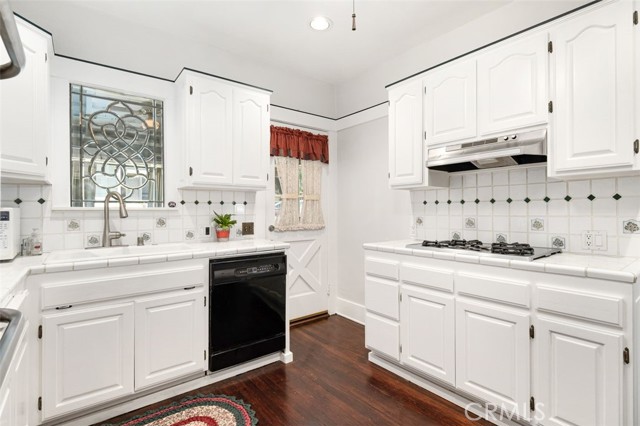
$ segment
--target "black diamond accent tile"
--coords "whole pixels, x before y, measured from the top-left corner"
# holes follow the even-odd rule
[[[248,203],[245,201],[242,203],[246,206]]]
[[[437,199],[435,202],[436,206],[437,205],[440,203]]]
[[[447,200],[447,204],[451,204],[453,202],[451,200]]]
[[[212,203],[212,201],[210,200],[206,203],[209,205],[213,204]]]
[[[463,198],[461,201],[460,199],[460,204],[463,204],[461,205],[465,204],[465,202]]]
[[[427,201],[425,201],[427,200],[423,201],[423,205],[427,205]]]
[[[524,199],[525,203],[528,203],[532,200],[530,199],[527,197]]]
[[[479,199],[475,199],[474,203],[475,202],[477,204],[481,201]]]
[[[18,205],[22,203],[22,200],[20,198],[16,198],[14,201],[14,203],[18,204]]]
[[[492,202],[492,204],[496,202],[496,200],[492,198],[490,201],[491,204]]]
[[[224,205],[224,201],[221,200],[220,203],[220,205]]]
[[[567,195],[568,196],[564,197],[564,200],[568,202],[573,198]]]
[[[232,201],[232,205],[234,205],[235,207],[236,203],[235,201],[234,201]]]
[[[616,193],[616,194],[611,197],[614,198],[616,201],[620,199],[621,198],[623,198],[620,195]]]
[[[198,202],[200,201],[196,200],[193,202],[197,205],[200,203]]]
[[[182,205],[184,205],[186,202],[183,200],[181,200],[180,203]]]
[[[591,201],[593,201],[596,197],[592,194],[590,194],[587,198]]]
[[[548,203],[551,199],[547,196],[545,196],[545,198],[543,200]]]
[[[511,203],[513,200],[510,198],[509,197],[506,201],[507,203]]]
[[[43,204],[45,203],[45,200],[42,198],[41,198],[37,200],[38,203]]]

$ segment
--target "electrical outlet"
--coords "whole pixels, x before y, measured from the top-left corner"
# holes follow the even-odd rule
[[[253,235],[254,233],[254,222],[243,222],[241,232],[243,233],[240,235]]]
[[[582,232],[582,249],[590,250],[607,251],[607,235],[606,231],[592,230]]]

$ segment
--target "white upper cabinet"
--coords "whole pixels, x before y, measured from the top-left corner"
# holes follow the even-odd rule
[[[476,137],[476,61],[471,59],[466,61],[444,66],[432,72],[427,73],[424,83],[425,90],[424,105],[424,122],[427,146]]]
[[[269,149],[270,137],[268,108],[270,99],[268,95],[249,90],[234,88],[233,93],[233,181],[236,186],[266,187],[268,169],[269,165]]]
[[[3,182],[46,182],[46,173],[48,142],[50,133],[49,124],[49,86],[48,43],[49,37],[18,19],[17,24],[26,57],[25,67],[16,77],[0,81],[0,169]],[[0,51],[0,63],[6,63],[10,60],[3,47]]]
[[[415,81],[389,90],[389,186],[416,185],[422,183],[424,166],[423,159],[422,130],[422,106],[421,85],[420,81]]]
[[[228,85],[210,78],[193,75],[188,78],[186,89],[189,93],[186,103],[186,152],[190,181],[194,185],[231,185],[233,180],[232,170],[232,88]]]
[[[183,176],[186,176],[181,185],[184,188],[229,188],[240,187],[254,189],[266,189],[269,154],[269,109],[270,97],[267,92],[243,87],[211,77],[192,72],[184,71],[180,77],[178,83],[179,96],[184,107],[183,118],[184,151]]]
[[[634,80],[634,43],[633,3],[628,0],[603,4],[562,23],[551,29],[551,40],[553,44],[552,63],[552,76],[554,87],[552,99],[554,104],[550,161],[550,174],[559,177],[586,174],[632,171],[638,168],[634,148],[635,133]]]
[[[391,188],[405,189],[422,188],[430,186],[448,186],[448,177],[441,172],[430,171],[426,169],[425,160],[426,150],[423,141],[423,108],[422,85],[420,80],[416,80],[389,89],[389,184]]]
[[[490,49],[479,57],[477,62],[478,72],[477,92],[478,96],[478,135],[489,135],[546,123],[548,119],[548,35],[546,31],[501,44],[498,48]]]

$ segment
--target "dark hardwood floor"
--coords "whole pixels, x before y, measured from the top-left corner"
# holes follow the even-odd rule
[[[291,332],[291,346],[295,361],[289,364],[276,363],[199,389],[110,420],[105,423],[116,423],[174,401],[178,401],[188,394],[207,393],[232,395],[249,403],[256,412],[260,426],[325,426],[388,425],[422,426],[439,425],[491,425],[487,422],[469,420],[465,417],[463,409],[369,362],[364,344],[364,327],[347,319],[335,315],[328,318],[293,328]]]

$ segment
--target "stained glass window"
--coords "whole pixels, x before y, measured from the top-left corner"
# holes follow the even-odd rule
[[[71,207],[87,207],[102,206],[107,192],[114,191],[120,193],[128,204],[135,204],[147,207],[164,207],[163,130],[163,101],[80,85],[70,84],[71,153]]]

